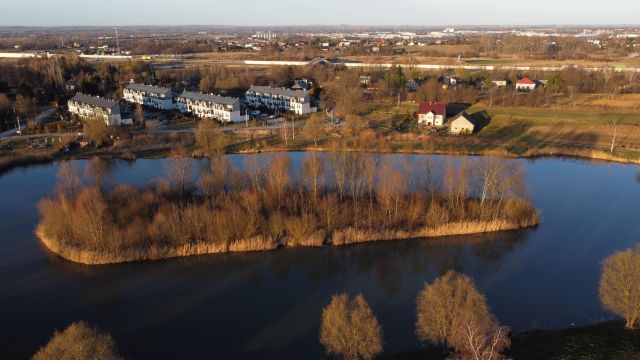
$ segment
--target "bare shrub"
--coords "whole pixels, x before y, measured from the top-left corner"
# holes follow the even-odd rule
[[[628,329],[638,329],[640,313],[640,246],[634,249],[629,249],[622,251],[617,251],[603,261],[602,270],[599,287],[599,295],[604,308],[624,318]]]
[[[351,301],[346,293],[333,296],[329,305],[323,310],[320,333],[320,340],[327,352],[345,359],[372,359],[383,350],[383,334],[382,329],[366,301],[361,294]]]
[[[503,358],[501,354],[510,345],[508,328],[499,325],[489,310],[484,296],[476,289],[472,280],[466,276],[449,270],[446,274],[437,279],[431,284],[426,284],[417,299],[417,314],[416,331],[420,340],[443,345],[454,350],[452,359],[495,360]]]
[[[83,360],[87,359],[104,360],[117,360],[122,358],[117,351],[115,342],[111,336],[95,327],[92,327],[81,321],[70,324],[63,332],[56,331],[50,341],[33,356],[32,360]]]
[[[426,284],[417,299],[417,314],[416,331],[420,340],[451,346],[452,341],[460,330],[459,326],[467,321],[484,322],[489,318],[489,310],[484,296],[478,291],[470,278],[452,271],[448,272],[430,284]]]

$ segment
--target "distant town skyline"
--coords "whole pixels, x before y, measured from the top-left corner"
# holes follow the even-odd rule
[[[87,25],[110,26],[145,25],[229,25],[250,26],[353,25],[357,26],[376,25],[409,25],[413,26],[462,25],[595,25],[640,24],[640,0],[610,0],[605,3],[593,0],[540,0],[533,2],[516,2],[509,0],[478,1],[474,0],[443,1],[423,0],[327,0],[323,2],[275,0],[268,1],[246,0],[242,2],[225,0],[174,0],[136,1],[114,0],[107,1],[87,0],[0,0],[0,26],[80,26]]]

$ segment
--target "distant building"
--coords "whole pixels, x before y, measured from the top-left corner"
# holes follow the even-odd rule
[[[537,87],[538,83],[534,81],[527,77],[524,77],[516,82],[516,90],[525,91],[531,91],[535,89]]]
[[[411,92],[417,91],[422,85],[424,82],[424,81],[418,78],[413,78],[406,82],[405,87],[406,91]]]
[[[450,85],[454,86],[462,82],[461,79],[458,78],[453,76],[446,76],[444,79],[444,84],[446,85]]]
[[[507,81],[505,80],[494,80],[490,82],[496,86],[497,87],[506,87],[507,85]]]
[[[247,101],[250,106],[257,108],[263,106],[273,110],[288,111],[298,114],[306,114],[317,111],[311,107],[311,97],[308,91],[304,90],[295,90],[280,88],[275,88],[264,86],[256,86],[252,85],[245,95]]]
[[[300,90],[309,91],[314,83],[308,79],[304,78],[301,79],[298,79],[294,80],[294,85],[290,87],[293,90]]]
[[[133,123],[132,118],[122,107],[122,105],[118,102],[100,97],[96,97],[80,93],[77,93],[68,103],[69,112],[85,119],[90,118],[96,118],[103,119],[106,125],[111,126],[126,125],[130,125]]]
[[[174,98],[172,90],[167,88],[135,83],[129,83],[123,90],[123,96],[124,100],[133,103],[151,107],[162,110],[170,110],[175,108]]]
[[[424,102],[420,104],[418,112],[418,123],[423,124],[429,126],[443,126],[446,121],[446,105],[443,103],[438,103]]]
[[[278,36],[278,34],[270,31],[268,32],[256,32],[252,37],[257,39],[272,40],[277,38]]]
[[[202,118],[208,118],[217,120],[223,122],[238,122],[244,120],[240,112],[240,98],[225,97],[211,94],[205,94],[198,92],[190,92],[186,91],[176,98],[177,109],[183,113],[190,113]]]
[[[455,134],[472,134],[475,130],[476,125],[475,120],[471,117],[465,112],[462,112],[454,117],[451,121],[450,133]]]
[[[77,84],[75,80],[73,79],[66,81],[65,86],[66,90],[71,91],[75,91],[77,87]]]

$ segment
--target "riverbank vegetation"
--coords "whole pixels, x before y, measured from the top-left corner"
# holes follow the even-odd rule
[[[421,164],[389,158],[382,160],[375,154],[334,151],[324,156],[312,154],[304,158],[294,177],[288,153],[270,154],[264,162],[255,156],[246,156],[241,170],[232,166],[226,157],[215,157],[197,181],[192,181],[194,169],[184,150],[177,149],[165,169],[165,177],[143,188],[124,185],[106,187],[108,173],[96,158],[86,166],[84,179],[74,161],[60,163],[58,186],[54,195],[38,203],[42,218],[37,232],[45,245],[64,258],[81,263],[94,264],[156,259],[217,252],[271,250],[283,246],[343,245],[368,241],[417,238],[519,229],[537,225],[540,216],[527,199],[522,169],[517,161],[493,158],[464,159],[437,164],[425,158]]]
[[[110,335],[95,327],[90,326],[82,321],[70,324],[63,332],[56,331],[48,343],[33,356],[31,360],[82,360],[86,359],[103,360],[118,360],[123,359],[118,353],[114,339]]]

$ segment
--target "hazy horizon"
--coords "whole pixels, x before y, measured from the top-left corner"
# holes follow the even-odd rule
[[[627,26],[639,25],[640,1],[624,0],[611,0],[604,5],[594,0],[572,0],[564,1],[538,0],[534,6],[505,0],[494,0],[490,2],[479,2],[475,0],[460,0],[453,4],[442,2],[428,2],[424,0],[356,0],[294,3],[284,0],[273,0],[269,3],[258,0],[248,0],[242,3],[225,0],[213,1],[199,0],[167,1],[163,0],[134,2],[122,0],[103,1],[89,0],[61,0],[56,2],[41,0],[1,0],[0,26],[48,27],[67,26],[279,26],[422,26],[426,27],[439,26]]]

